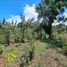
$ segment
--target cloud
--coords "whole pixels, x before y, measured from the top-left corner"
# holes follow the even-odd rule
[[[57,20],[54,20],[54,24],[53,22],[52,25],[55,26],[61,23],[63,23],[63,21],[58,22]]]
[[[13,22],[12,21],[15,23],[16,22],[21,22],[21,19],[19,15],[17,15],[13,16],[15,15],[11,15],[12,16],[5,21],[9,22]]]
[[[36,21],[37,19],[37,17],[38,15],[35,8],[35,4],[34,4],[31,6],[27,4],[24,6],[24,8],[23,13],[25,17],[26,20],[30,19],[28,18],[33,18],[33,16]]]
[[[34,4],[31,6],[27,4],[22,8],[24,8],[23,11],[23,15],[25,16],[25,20],[28,20],[30,18],[35,18],[33,19],[37,20],[37,17],[38,15],[35,8],[35,4]],[[7,19],[6,20],[6,21],[11,22],[13,21],[15,23],[17,20],[17,23],[21,22],[21,20],[20,15],[11,15],[11,17]]]
[[[62,15],[66,16],[64,17],[67,18],[67,12],[63,12],[65,13]]]
[[[51,24],[55,26],[61,23],[62,23],[64,22],[62,21],[58,22],[57,20],[54,20],[54,22],[55,23]],[[67,17],[67,12],[66,10],[63,14],[66,19]],[[63,23],[66,24],[64,25],[67,25],[67,21]]]
[[[38,14],[36,11],[35,6],[37,5],[33,4],[31,6],[28,4],[26,4],[23,8],[23,15],[24,15],[26,20],[30,19],[28,18],[33,18],[33,16],[35,20],[37,20]],[[20,15],[14,15],[16,16],[12,15],[11,16],[11,17],[7,19],[8,22],[12,22],[12,21],[16,22],[17,20],[18,23],[22,21],[21,20]],[[51,25],[56,25],[61,24],[55,20],[53,24]],[[63,14],[65,17],[66,19],[67,15],[67,12],[64,12]],[[63,23],[67,25],[67,22]]]

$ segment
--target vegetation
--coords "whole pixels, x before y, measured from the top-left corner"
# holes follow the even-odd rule
[[[33,43],[34,42],[30,42],[28,45],[28,46],[25,51],[26,51],[24,55],[23,56],[22,55],[20,59],[21,61],[20,67],[23,67],[30,62],[31,62],[34,56],[34,51],[35,47]]]
[[[12,67],[10,66],[15,67],[67,67],[67,25],[64,24],[64,23],[67,19],[67,18],[63,16],[63,14],[64,10],[67,6],[67,0],[42,0],[41,3],[40,3],[36,6],[36,10],[38,13],[38,20],[36,21],[34,21],[34,18],[29,19],[26,21],[24,16],[21,15],[20,18],[21,18],[21,22],[17,23],[16,21],[15,24],[12,20],[12,23],[8,22],[4,19],[1,21],[0,22],[0,67],[6,67],[4,66]],[[58,22],[63,21],[63,23],[61,23],[55,26],[56,25],[52,25],[52,22],[53,24],[55,20]],[[60,16],[61,14],[62,16]]]
[[[2,54],[4,49],[4,46],[0,45],[0,54]]]
[[[55,0],[42,0],[41,3],[39,3],[36,7],[36,9],[39,15],[38,18],[41,19],[42,17],[43,21],[42,24],[41,24],[46,33],[50,36],[48,37],[51,38],[52,30],[52,22],[53,24],[55,19],[56,21],[57,17],[56,16],[60,15],[58,14],[63,14],[64,10],[64,6],[65,8],[67,6],[66,2],[67,2],[66,0],[57,0],[59,1]],[[59,21],[63,20],[63,16],[61,17],[58,18]]]

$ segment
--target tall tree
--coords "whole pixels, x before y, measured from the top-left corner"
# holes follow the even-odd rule
[[[45,31],[49,35],[49,38],[51,38],[51,34],[52,34],[52,23],[54,22],[54,20],[56,20],[58,15],[60,15],[63,14],[65,7],[67,7],[67,0],[42,0],[41,3],[38,4],[36,7],[36,10],[38,12],[38,19],[41,19],[42,18],[43,19],[43,23],[41,23],[42,26]],[[59,18],[59,17],[58,18]],[[60,19],[59,20],[60,20]]]
[[[21,16],[21,21],[18,25],[18,26],[20,29],[21,41],[22,42],[24,43],[24,41],[25,29],[26,28],[25,25],[25,17],[21,15],[20,18]]]

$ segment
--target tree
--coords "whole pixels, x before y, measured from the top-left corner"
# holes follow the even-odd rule
[[[63,14],[64,10],[64,9],[67,5],[67,0],[42,0],[41,3],[40,3],[36,6],[36,10],[38,13],[38,19],[42,19],[41,18],[43,19],[43,23],[41,23],[41,25],[42,27],[49,36],[49,38],[51,38],[52,32],[52,23],[55,22],[53,21],[57,19],[57,16],[61,17],[59,15]],[[60,18],[59,20],[61,20]]]
[[[6,42],[8,45],[9,47],[10,43],[10,31],[7,29],[5,33],[6,33],[5,36]]]
[[[18,29],[19,27],[20,29],[21,41],[22,42],[24,43],[24,41],[25,29],[26,28],[25,25],[25,17],[23,16],[19,16],[21,17],[21,21],[18,25]]]

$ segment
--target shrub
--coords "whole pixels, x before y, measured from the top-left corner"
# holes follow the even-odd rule
[[[27,63],[28,65],[29,60],[28,56],[24,55],[20,58],[21,62],[20,67],[24,67]]]
[[[63,54],[67,56],[67,42],[65,42],[63,46]]]
[[[21,62],[20,67],[24,67],[26,65],[32,60],[34,56],[34,52],[35,46],[34,47],[33,42],[30,42],[27,48],[27,45],[25,49],[26,49],[26,50],[24,55],[22,56],[21,56],[20,60]]]
[[[0,45],[0,54],[4,54],[3,53],[4,46]]]
[[[7,52],[4,52],[3,56],[5,57],[8,63],[11,63],[11,67],[15,67],[14,66],[14,64],[12,63],[17,56],[17,52],[16,48],[9,48],[11,49]],[[6,62],[6,67],[10,67],[7,63]]]
[[[31,61],[33,59],[35,47],[33,44],[31,44],[28,51],[29,55],[29,60]]]

